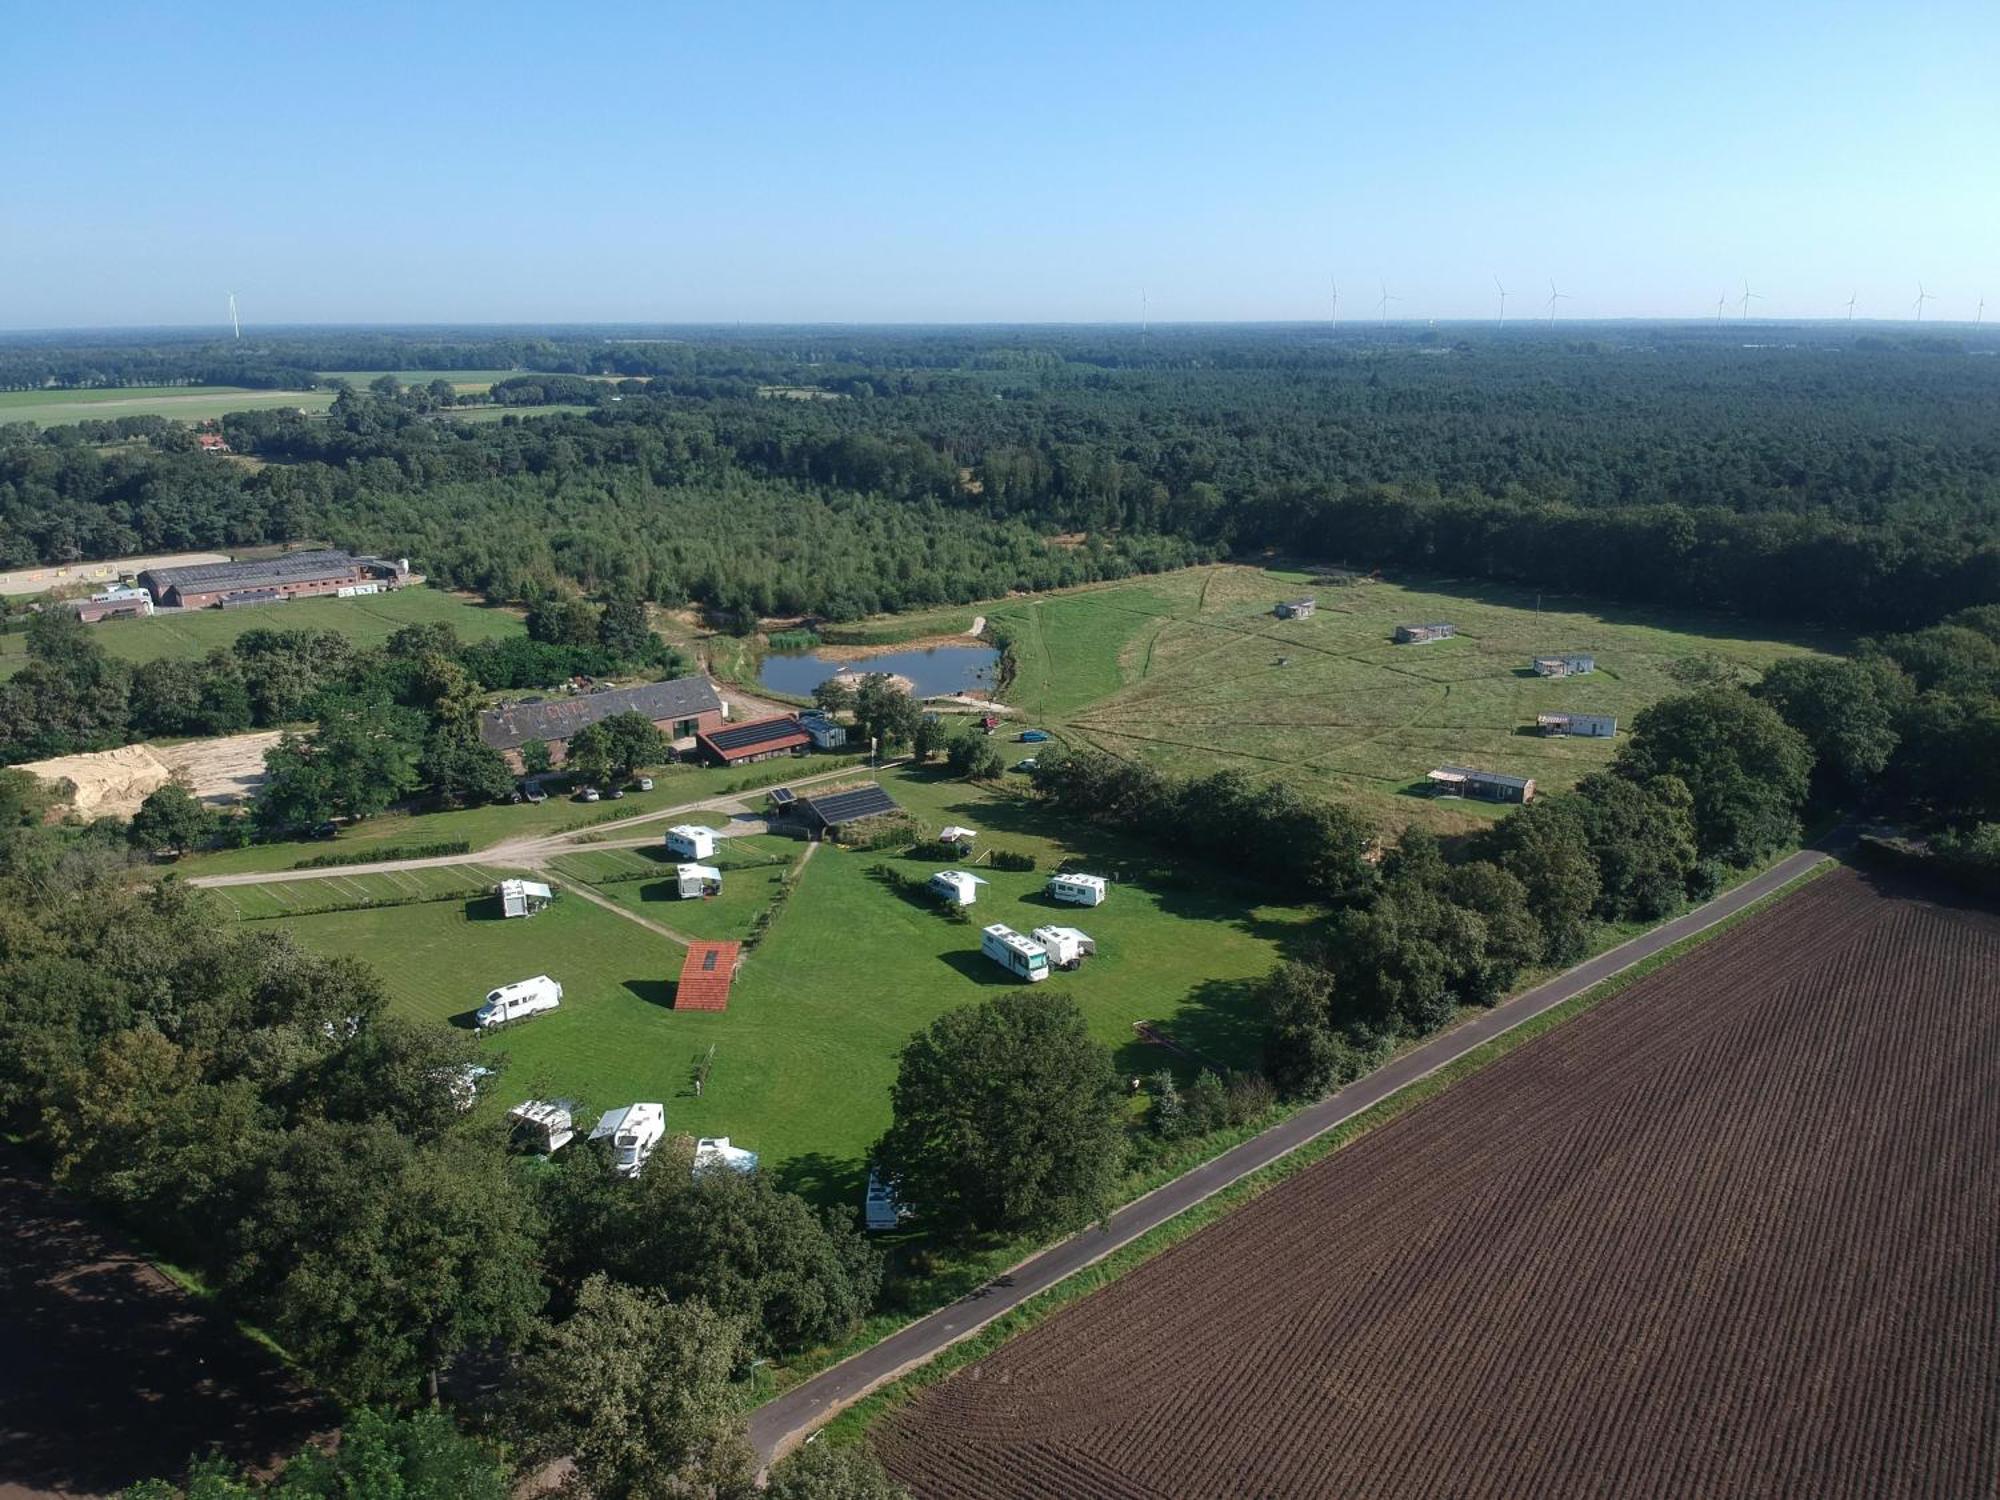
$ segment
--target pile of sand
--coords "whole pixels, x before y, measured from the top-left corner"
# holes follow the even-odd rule
[[[52,758],[19,767],[50,783],[66,782],[75,789],[68,803],[82,817],[130,817],[152,792],[178,774],[198,798],[217,805],[239,801],[253,794],[262,779],[264,754],[280,737],[275,731],[192,741],[167,747],[133,745],[100,752]]]

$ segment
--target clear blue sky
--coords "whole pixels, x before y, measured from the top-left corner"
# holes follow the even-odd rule
[[[256,321],[1012,321],[1136,319],[1142,286],[1159,321],[1324,318],[1337,275],[1343,316],[1371,316],[1386,279],[1401,317],[1492,316],[1496,273],[1512,291],[1509,315],[1533,316],[1558,280],[1564,317],[1698,316],[1749,278],[1763,316],[1830,316],[1855,293],[1861,316],[1906,317],[1920,278],[1937,297],[1926,316],[1969,319],[1982,293],[2000,319],[2000,4],[1546,4],[766,4],[189,4],[18,5],[0,30],[0,328],[216,322],[232,289]]]

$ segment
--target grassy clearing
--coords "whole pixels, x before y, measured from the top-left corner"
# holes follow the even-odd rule
[[[234,609],[175,612],[144,618],[104,621],[92,627],[92,636],[113,656],[137,663],[163,658],[197,659],[254,629],[318,629],[338,631],[361,646],[379,646],[406,624],[448,622],[467,643],[522,634],[524,627],[516,614],[439,590],[419,587],[352,599],[321,598]],[[25,634],[0,635],[0,678],[12,674],[25,659]]]
[[[598,410],[594,406],[582,404],[552,403],[544,405],[522,406],[490,406],[455,408],[445,413],[451,420],[472,423],[492,423],[510,416],[528,419],[555,414],[583,413]]]
[[[339,874],[274,883],[216,889],[211,893],[240,920],[268,920],[342,904],[357,906],[444,900],[471,902],[490,899],[491,889],[504,874],[488,867],[469,864],[360,875]]]
[[[42,425],[60,425],[95,419],[109,420],[124,416],[157,415],[191,423],[217,418],[231,412],[275,408],[301,408],[309,412],[324,412],[334,400],[333,392],[255,390],[221,386],[172,386],[0,392],[0,423],[30,422]]]
[[[391,375],[405,386],[427,386],[434,381],[442,379],[452,386],[456,395],[484,393],[495,383],[527,372],[519,370],[505,369],[453,369],[455,370],[333,371],[319,372],[323,380],[344,380],[361,391],[385,374]]]
[[[663,925],[696,938],[741,941],[747,937],[756,918],[778,894],[786,874],[796,864],[804,846],[795,841],[770,835],[724,839],[711,863],[723,873],[723,890],[714,897],[680,899],[673,874],[680,859],[657,842],[645,848],[593,850],[564,855],[551,862],[552,871],[563,879],[588,884],[605,897]]]
[[[1693,949],[1763,911],[1834,867],[1830,862],[1815,867],[1749,907],[1509,1031],[1178,1216],[1095,1265],[1071,1277],[946,1350],[935,1359],[848,1408],[826,1426],[823,1440],[844,1444],[862,1441],[869,1427],[955,1371],[990,1354],[1003,1343],[1094,1292],[1256,1197],[1429,1100],[1460,1080],[1622,992]]]

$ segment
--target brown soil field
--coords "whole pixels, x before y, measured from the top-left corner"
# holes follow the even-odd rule
[[[149,1477],[179,1476],[191,1455],[216,1450],[233,1461],[262,1468],[295,1451],[332,1424],[332,1415],[293,1381],[280,1363],[91,1222],[15,1150],[0,1146],[0,1363],[0,1500],[107,1495]]]
[[[230,805],[252,796],[263,779],[264,755],[282,736],[275,730],[156,746],[140,744],[28,763],[19,767],[49,782],[69,781],[76,788],[67,805],[86,817],[111,816],[130,818],[151,792],[178,774],[197,798],[214,805]]]
[[[1925,889],[1840,870],[1469,1077],[922,1393],[871,1435],[891,1470],[921,1497],[1660,1497],[1994,1497],[2000,1490],[2000,917]]]

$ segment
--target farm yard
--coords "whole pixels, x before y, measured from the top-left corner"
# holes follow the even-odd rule
[[[197,659],[254,629],[317,629],[337,631],[361,646],[379,646],[405,624],[449,623],[466,644],[522,634],[523,625],[515,613],[437,589],[414,587],[360,598],[304,598],[280,604],[164,612],[150,617],[104,621],[91,627],[92,639],[102,644],[110,655],[136,663],[165,658]],[[0,679],[11,675],[26,661],[26,636],[17,633],[0,635]]]
[[[1455,799],[1438,802],[1415,795],[1428,771],[1445,762],[1534,777],[1540,791],[1560,790],[1611,760],[1618,741],[1543,737],[1534,728],[1538,712],[1615,713],[1623,727],[1643,707],[1708,675],[1753,675],[1781,657],[1838,645],[1829,639],[1761,639],[1740,622],[1692,613],[1676,617],[1599,606],[1565,597],[1483,585],[1362,582],[1317,588],[1302,574],[1224,565],[989,605],[989,634],[1011,641],[1015,675],[1001,697],[1068,741],[1186,773],[1231,766],[1330,793],[1395,826],[1418,817],[1443,831],[1471,827],[1495,817],[1496,810]],[[1550,651],[1594,651],[1597,671],[1560,681],[1535,676],[1529,659]],[[1395,624],[1436,619],[1456,623],[1453,638],[1416,646],[1392,645]],[[1314,592],[1320,605],[1310,619],[1280,622],[1270,613],[1276,600]],[[914,616],[906,626],[919,635],[962,625],[970,610]],[[878,621],[835,633],[838,639],[878,640],[895,622]]]
[[[980,925],[1001,920],[1023,931],[1054,921],[1081,925],[1100,943],[1100,955],[1050,984],[1075,996],[1096,1034],[1131,1072],[1193,1063],[1138,1039],[1133,1022],[1152,1021],[1190,1053],[1229,1067],[1252,1062],[1258,1041],[1248,993],[1310,916],[1221,877],[1200,875],[1095,829],[1067,829],[1020,799],[910,770],[883,773],[883,785],[927,827],[964,822],[982,830],[987,845],[1036,856],[1037,872],[978,870],[989,882],[964,924],[908,900],[874,873],[885,862],[922,879],[936,863],[822,846],[801,862],[804,844],[753,833],[722,840],[723,895],[707,900],[670,899],[660,824],[646,825],[647,847],[582,847],[553,856],[547,870],[566,890],[551,909],[527,920],[500,920],[486,895],[500,870],[472,865],[214,889],[242,917],[271,920],[320,952],[360,954],[376,968],[398,1013],[459,1024],[490,986],[545,971],[565,984],[563,1009],[494,1035],[486,1045],[508,1058],[507,1081],[488,1106],[553,1093],[602,1108],[648,1098],[666,1103],[670,1130],[730,1137],[758,1151],[781,1180],[823,1203],[856,1202],[870,1145],[889,1121],[889,1091],[902,1043],[937,1015],[1016,983],[979,953]],[[590,901],[576,885],[674,934],[742,940],[774,898],[785,897],[720,1014],[676,1013],[669,1004],[683,949],[668,936]],[[1041,894],[1049,870],[1067,856],[1115,877],[1112,899],[1089,912],[1053,904]],[[699,1099],[692,1093],[692,1069],[714,1047],[713,1067]],[[394,899],[412,903],[324,913],[335,901]],[[722,824],[720,814],[686,820]]]
[[[1926,889],[1840,870],[1383,1126],[893,1410],[872,1438],[892,1470],[924,1500],[1242,1494],[1751,1496],[1953,1497],[1986,1492],[2000,1463],[2000,1244],[1991,1233],[2000,1187],[1983,1167],[2000,1147],[2000,1103],[1988,1076],[2000,1037],[1991,976],[2000,969],[2000,918]]]

